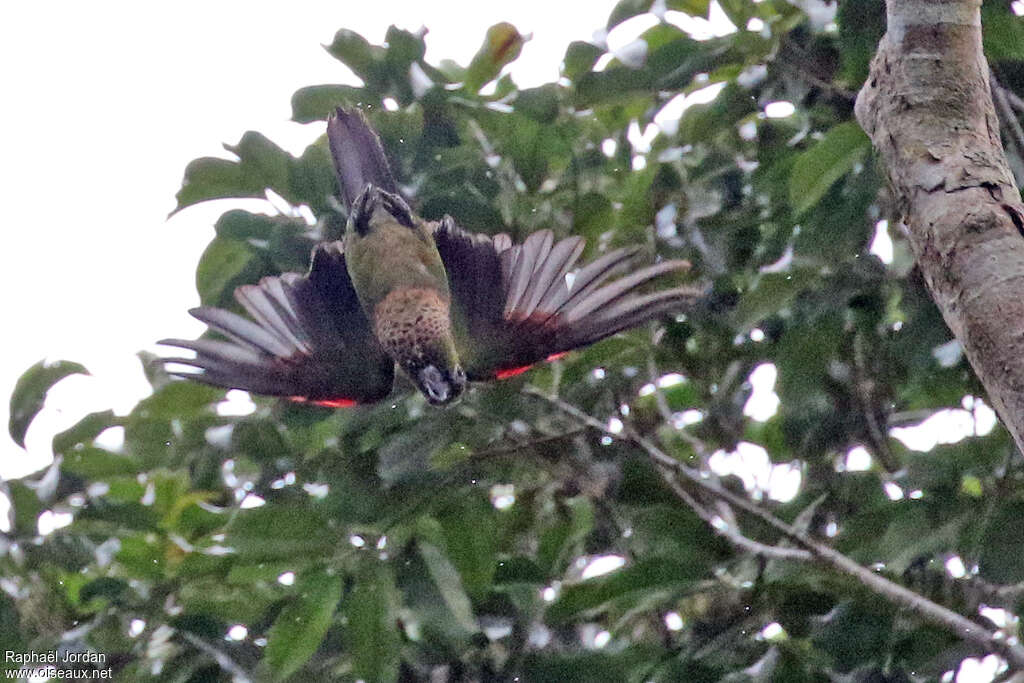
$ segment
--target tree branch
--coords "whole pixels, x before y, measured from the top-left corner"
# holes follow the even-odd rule
[[[830,546],[815,539],[808,533],[785,522],[745,497],[733,492],[682,463],[641,435],[633,433],[613,433],[600,421],[565,401],[529,386],[524,388],[524,393],[543,399],[574,418],[612,438],[634,444],[646,452],[650,460],[658,469],[685,480],[717,499],[721,500],[757,519],[806,552],[798,558],[789,554],[784,559],[805,559],[827,567],[838,573],[851,577],[875,594],[895,605],[912,612],[924,620],[943,628],[960,638],[1005,658],[1013,668],[1024,668],[1024,647],[987,630],[979,624],[904,587],[859,564]],[[673,490],[678,495],[681,488],[677,480]],[[719,525],[702,517],[717,531]],[[773,553],[786,549],[769,546]]]
[[[716,532],[737,547],[750,553],[770,559],[791,560],[810,560],[810,554],[801,549],[777,547],[758,542],[743,535],[736,525],[734,513],[723,501],[719,502],[722,514],[715,513],[702,504],[685,489],[670,470],[659,466],[659,471],[668,485],[679,499],[683,501],[695,514]],[[648,357],[648,377],[653,386],[656,405],[665,423],[672,424],[673,420],[672,412],[662,389],[658,384],[660,373],[652,352]],[[684,431],[679,431],[684,439],[695,451],[699,458],[706,458],[708,449],[703,442]],[[652,323],[652,343],[656,342],[654,332]],[[630,434],[636,434],[635,430],[630,426]]]
[[[856,117],[871,138],[884,163],[909,231],[910,243],[931,294],[986,389],[992,403],[1020,447],[1024,447],[1024,301],[1024,208],[1001,146],[1000,131],[989,87],[989,70],[981,49],[980,0],[887,0],[887,29],[855,106]]]
[[[697,501],[683,486],[672,470],[659,465],[659,470],[669,487],[677,497],[685,503],[706,523],[717,533],[741,550],[769,559],[784,560],[809,561],[813,558],[812,554],[805,549],[768,545],[744,536],[734,525],[730,524],[719,515],[713,513]]]
[[[1014,174],[1015,181],[1019,184],[1024,178],[1024,170],[1022,170],[1020,161],[1024,153],[1024,129],[1021,125],[1010,99],[1011,92],[1001,85],[993,69],[989,75],[993,101],[1000,121],[1003,125],[1008,146],[1015,157],[1008,157],[1007,160]]]

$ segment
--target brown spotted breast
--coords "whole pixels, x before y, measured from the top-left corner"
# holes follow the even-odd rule
[[[387,353],[400,363],[421,361],[430,361],[450,331],[449,301],[434,288],[402,288],[393,290],[374,307],[374,324],[376,336]]]

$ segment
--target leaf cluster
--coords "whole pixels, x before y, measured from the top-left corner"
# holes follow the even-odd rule
[[[960,406],[981,389],[928,297],[851,106],[885,22],[881,1],[845,0],[825,23],[782,0],[719,2],[738,31],[709,40],[689,34],[679,18],[708,16],[707,0],[665,0],[667,10],[626,55],[586,41],[569,45],[558,82],[522,89],[505,72],[525,40],[507,23],[490,28],[470,65],[426,62],[423,35],[392,28],[381,46],[343,28],[326,50],[359,77],[361,85],[320,84],[300,89],[291,99],[294,121],[320,122],[337,106],[360,106],[379,130],[397,177],[428,219],[448,213],[469,230],[524,236],[540,228],[588,237],[588,254],[627,244],[648,244],[648,258],[686,258],[713,287],[703,308],[650,329],[633,330],[515,379],[476,389],[455,409],[437,412],[409,391],[377,406],[335,411],[257,399],[252,413],[233,415],[222,391],[168,378],[144,357],[154,392],[125,416],[96,412],[54,439],[55,464],[45,473],[4,483],[11,529],[0,537],[0,642],[12,650],[80,649],[105,653],[120,680],[557,681],[905,681],[937,678],[977,651],[889,606],[863,588],[807,564],[768,560],[731,544],[678,499],[641,452],[567,418],[522,389],[528,383],[612,424],[659,441],[668,453],[742,491],[745,483],[712,467],[720,458],[753,445],[801,477],[794,498],[778,501],[764,478],[746,488],[779,516],[829,540],[844,553],[966,614],[978,616],[977,584],[950,576],[943,565],[953,556],[991,584],[1024,582],[1020,459],[1002,428],[918,453],[890,436],[890,430]],[[338,202],[325,139],[295,157],[251,130],[228,148],[235,159],[197,158],[186,169],[177,210],[214,198],[273,197],[274,212],[227,211],[196,269],[196,288],[206,305],[231,306],[234,286],[284,271],[304,271],[312,244],[341,236],[348,216]],[[1024,30],[1007,3],[985,3],[986,49],[1011,88],[1024,89]],[[13,393],[10,431],[19,443],[53,383],[85,368],[66,363],[29,369]],[[768,363],[776,369],[777,412],[763,422],[746,415],[753,370]],[[609,15],[608,31],[652,10],[651,0],[621,0]],[[894,257],[884,263],[870,249],[880,221],[887,221]],[[846,453],[860,445],[872,455],[870,469],[849,471]],[[67,525],[43,537],[37,532],[41,515],[67,515]],[[713,87],[717,96],[686,107],[676,124],[667,115],[685,96],[699,102]],[[771,530],[743,522],[744,535],[775,545]],[[791,102],[792,115],[767,116],[773,102]]]

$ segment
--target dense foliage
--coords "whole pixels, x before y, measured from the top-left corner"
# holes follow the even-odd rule
[[[1002,428],[923,452],[909,450],[888,431],[973,402],[982,391],[918,278],[866,137],[852,119],[852,104],[885,21],[881,1],[810,2],[723,0],[720,7],[739,30],[721,37],[692,36],[679,25],[708,13],[708,0],[664,0],[662,16],[616,56],[600,44],[571,43],[558,82],[523,90],[501,73],[523,44],[511,25],[493,27],[469,67],[425,62],[423,36],[392,28],[382,47],[342,29],[327,50],[364,83],[303,87],[291,100],[296,122],[322,121],[335,105],[360,105],[380,132],[397,173],[428,219],[448,213],[469,230],[522,236],[541,228],[587,236],[590,256],[615,245],[645,244],[651,257],[688,258],[712,292],[701,309],[649,329],[634,330],[516,378],[472,390],[456,409],[432,410],[415,391],[401,391],[382,405],[335,411],[258,398],[251,414],[227,415],[224,391],[171,379],[146,357],[153,393],[128,414],[94,413],[54,440],[55,465],[34,477],[6,482],[12,528],[0,538],[0,642],[11,651],[101,651],[120,680],[611,681],[921,680],[936,678],[982,652],[815,563],[761,557],[718,534],[695,509],[769,546],[781,542],[774,531],[686,486],[694,506],[685,504],[635,442],[638,434],[713,478],[737,447],[801,474],[796,496],[773,500],[768,480],[721,480],[869,567],[995,629],[978,611],[982,603],[1014,610],[1017,593],[996,586],[1024,581],[1024,464]],[[231,307],[233,287],[281,271],[305,269],[312,244],[342,235],[345,220],[323,138],[295,158],[255,131],[228,148],[237,159],[198,158],[187,169],[178,208],[213,198],[275,196],[271,215],[228,210],[196,269],[202,303]],[[1024,93],[1024,29],[1007,2],[985,2],[986,48],[1002,88]],[[53,382],[83,368],[70,363],[32,368],[12,398],[11,434],[20,440]],[[745,414],[755,368],[774,366],[779,409],[763,421]],[[676,97],[712,86],[721,90],[648,136],[649,125]],[[649,11],[652,0],[621,0],[609,16],[609,30]],[[896,244],[888,264],[868,251],[881,220]],[[70,524],[40,537],[37,520],[49,512],[73,514]],[[605,434],[563,409],[551,396],[609,425]],[[111,428],[123,429],[122,447],[94,439]],[[847,466],[857,446],[871,454],[870,467]],[[968,570],[951,575],[945,566],[954,557]]]

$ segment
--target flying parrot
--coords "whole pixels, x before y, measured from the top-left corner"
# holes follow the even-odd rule
[[[446,215],[439,221],[426,221],[415,214],[400,194],[377,135],[359,110],[339,108],[328,120],[327,135],[343,199],[350,212],[344,240],[317,245],[307,274],[287,273],[236,288],[234,295],[250,318],[209,306],[189,311],[225,339],[166,339],[159,343],[190,350],[196,357],[163,358],[163,363],[187,366],[171,374],[209,384],[335,408],[382,400],[392,392],[396,364],[434,406],[456,402],[470,381],[485,382],[519,374],[537,363],[587,345],[670,312],[688,309],[703,293],[689,285],[642,294],[637,289],[662,275],[688,268],[687,261],[665,261],[622,275],[639,249],[615,249],[578,268],[585,241],[577,236],[555,241],[550,230],[537,231],[517,245],[506,235],[469,234]]]

